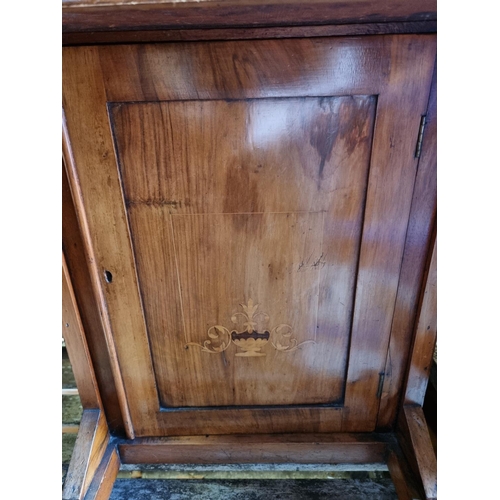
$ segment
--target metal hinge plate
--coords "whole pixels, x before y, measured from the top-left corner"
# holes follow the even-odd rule
[[[378,387],[377,394],[376,398],[379,399],[381,398],[384,383],[385,377],[385,372],[381,372],[380,374],[379,372],[379,382]]]
[[[417,142],[415,150],[415,158],[420,158],[422,148],[423,136],[426,123],[426,115],[422,115],[421,118],[418,135]]]

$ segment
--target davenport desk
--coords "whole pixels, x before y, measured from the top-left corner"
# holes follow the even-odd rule
[[[436,335],[436,6],[434,0],[346,1],[246,0],[206,1],[141,0],[137,1],[63,0],[63,330],[85,412],[63,495],[64,499],[108,498],[120,463],[354,463],[387,462],[400,497],[409,499],[412,477],[421,498],[436,498],[436,462],[422,409]]]

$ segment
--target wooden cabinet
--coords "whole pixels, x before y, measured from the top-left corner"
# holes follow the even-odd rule
[[[368,432],[393,429],[411,355],[412,337],[431,244],[435,203],[432,135],[421,159],[422,120],[428,113],[435,65],[436,35],[411,33],[370,36],[323,36],[241,40],[201,40],[189,42],[67,46],[63,51],[64,158],[79,234],[66,230],[65,245],[79,245],[82,251],[65,250],[69,268],[86,265],[87,278],[74,276],[75,296],[88,301],[89,288],[100,319],[87,319],[91,333],[86,333],[99,387],[111,397],[102,397],[105,411],[119,417],[110,426],[132,438],[209,435]],[[82,303],[83,324],[91,307]],[[85,279],[87,296],[78,288]]]

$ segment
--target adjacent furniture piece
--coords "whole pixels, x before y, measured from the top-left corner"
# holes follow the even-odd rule
[[[435,2],[293,1],[113,2],[70,0],[63,2],[63,330],[85,411],[63,495],[63,499],[108,497],[120,463],[388,462],[400,497],[436,498],[436,460],[421,410],[436,336],[436,75]]]

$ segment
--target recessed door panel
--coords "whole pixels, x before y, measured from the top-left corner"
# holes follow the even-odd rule
[[[342,404],[344,391],[355,282],[376,103],[372,95],[325,98],[258,99],[247,101],[198,101],[118,105],[110,107],[149,337],[160,402],[163,407]]]

